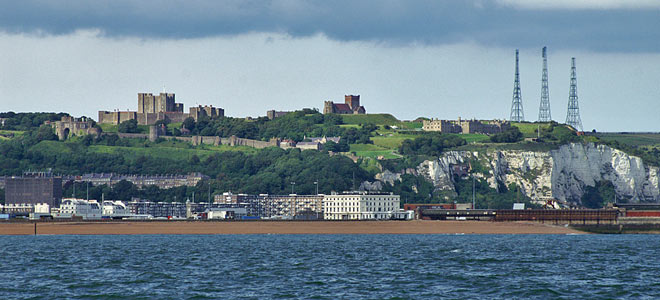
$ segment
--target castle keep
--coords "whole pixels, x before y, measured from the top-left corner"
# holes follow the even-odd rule
[[[485,134],[496,134],[508,130],[511,126],[508,121],[500,120],[478,120],[474,119],[470,120],[462,120],[459,116],[458,120],[440,120],[436,119],[428,121],[424,119],[422,129],[425,131],[435,131],[443,133],[461,133],[468,134],[472,133]]]
[[[224,116],[224,109],[211,106],[203,106],[191,107],[188,113],[184,113],[184,108],[182,103],[175,103],[175,93],[162,93],[159,95],[154,95],[150,93],[138,93],[138,111],[99,111],[98,123],[119,124],[124,121],[133,120],[137,120],[138,124],[143,125],[150,125],[160,120],[167,120],[171,122],[183,122],[186,118],[191,117],[197,121],[199,117],[204,116],[211,118]]]
[[[360,105],[360,95],[345,95],[345,104],[338,103],[336,104],[332,101],[326,101],[325,100],[323,114],[329,114],[333,113],[338,114],[366,114],[366,111],[364,107]]]

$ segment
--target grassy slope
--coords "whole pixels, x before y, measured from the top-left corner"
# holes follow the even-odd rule
[[[606,141],[619,141],[617,142],[636,146],[647,146],[660,145],[660,134],[654,133],[599,133],[595,135],[600,139]]]
[[[6,130],[0,130],[0,135],[5,135],[9,136],[12,135],[15,137],[17,137],[22,135],[26,132],[22,131]],[[0,136],[0,140],[7,140],[11,139],[10,137]]]
[[[350,152],[354,152],[357,156],[364,157],[378,158],[378,156],[382,156],[386,159],[398,158],[400,155],[393,153],[393,150],[370,144],[350,144]]]
[[[363,124],[386,125],[390,125],[390,126],[394,125],[401,126],[402,122],[397,119],[391,114],[366,114],[364,115],[341,115],[343,120],[344,124]]]
[[[98,123],[98,124],[101,128],[103,132],[110,133],[114,133],[118,132],[118,125],[103,123],[105,124]],[[138,129],[139,133],[148,133],[149,131],[149,126],[147,125],[138,125]]]
[[[543,128],[547,128],[551,125],[548,123],[525,123],[511,122],[512,126],[518,127],[518,128],[525,138],[536,138],[537,136],[537,131],[539,127]]]
[[[133,160],[140,156],[146,156],[159,158],[180,159],[189,160],[194,154],[200,158],[204,158],[214,153],[226,151],[239,151],[250,152],[257,151],[256,149],[242,146],[234,147],[226,145],[215,146],[211,145],[202,145],[195,147],[187,145],[186,143],[166,141],[158,144],[149,144],[149,147],[129,146],[116,146],[94,145],[87,147],[85,151],[96,153],[101,153],[118,154],[129,160]],[[30,149],[33,151],[55,153],[70,153],[73,145],[65,142],[49,141],[42,141]],[[139,142],[144,146],[144,141]]]

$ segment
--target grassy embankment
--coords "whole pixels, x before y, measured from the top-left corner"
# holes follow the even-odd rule
[[[118,126],[119,125],[98,123],[98,124],[101,128],[103,132],[110,133],[117,133],[118,131]],[[138,133],[147,134],[149,133],[149,126],[147,125],[138,125]]]
[[[137,139],[133,139],[128,145],[120,146],[92,145],[82,148],[73,141],[62,142],[52,141],[43,141],[33,146],[30,150],[45,153],[70,153],[73,151],[87,151],[91,153],[104,153],[120,155],[128,160],[134,160],[141,156],[147,156],[157,158],[164,158],[181,160],[182,159],[188,160],[195,155],[199,158],[203,159],[215,153],[226,151],[233,151],[254,152],[258,149],[242,146],[233,147],[226,145],[212,146],[214,145],[205,145],[193,146],[186,142],[172,141],[166,141],[158,143],[153,143],[146,141]]]
[[[615,141],[620,143],[627,144],[633,146],[643,147],[660,148],[660,133],[598,133],[594,135],[601,140],[608,142]]]
[[[26,132],[22,131],[8,130],[0,130],[0,140],[7,140],[12,138],[13,137],[17,137],[22,135]]]
[[[357,156],[376,158],[381,156],[387,159],[400,157],[397,151],[405,139],[414,139],[421,136],[419,132],[422,127],[422,122],[401,121],[389,114],[368,114],[366,115],[342,115],[344,123],[341,127],[348,128],[359,128],[364,124],[370,124],[378,126],[375,137],[370,138],[374,145],[368,144],[355,144],[351,145],[351,152],[355,152]],[[487,141],[489,136],[481,134],[460,134],[459,136],[464,139],[469,143],[477,143]]]

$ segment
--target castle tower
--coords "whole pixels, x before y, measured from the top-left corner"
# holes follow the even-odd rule
[[[549,122],[552,120],[551,113],[549,98],[548,80],[547,59],[547,47],[543,47],[542,52],[543,63],[542,78],[541,98],[539,111],[539,115],[538,122]]]
[[[577,130],[583,131],[579,110],[577,91],[576,66],[575,62],[575,58],[572,58],[571,76],[569,93],[568,108],[566,123],[571,126]]]
[[[334,113],[333,105],[333,101],[325,101],[324,104],[324,108],[323,113],[325,114],[329,114]]]
[[[360,105],[360,96],[358,95],[345,95],[345,104],[347,104],[350,108],[350,109],[354,111],[361,106]]]
[[[520,84],[519,73],[519,52],[517,48],[516,51],[515,69],[514,84],[512,104],[511,110],[510,120],[514,122],[520,122],[524,121],[524,115],[522,103]]]

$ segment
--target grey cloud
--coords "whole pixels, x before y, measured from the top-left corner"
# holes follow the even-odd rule
[[[660,10],[575,10],[565,9],[543,10],[519,10],[495,0],[469,1],[391,0],[387,1],[369,0],[361,1],[349,0],[327,1],[320,0],[224,1],[193,0],[189,1],[132,1],[120,0],[108,1],[58,0],[46,1],[24,0],[20,1],[0,1],[0,30],[12,33],[68,34],[77,30],[99,29],[104,36],[167,39],[180,39],[235,35],[253,32],[270,32],[285,33],[295,37],[304,37],[320,33],[338,41],[368,41],[395,45],[417,43],[433,45],[461,42],[473,42],[491,46],[512,47],[536,47],[547,45],[553,48],[582,49],[603,52],[660,52]]]

